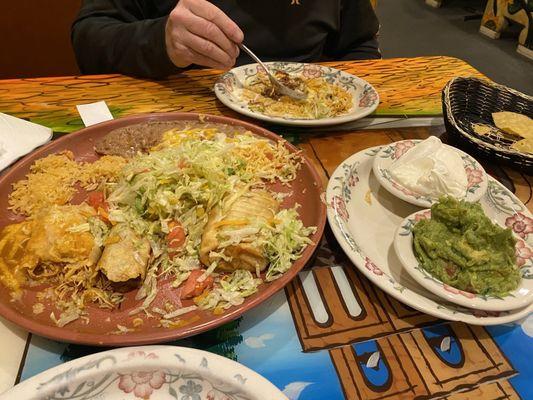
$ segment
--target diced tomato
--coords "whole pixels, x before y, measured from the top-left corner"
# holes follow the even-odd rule
[[[87,200],[88,204],[98,211],[99,208],[103,208],[102,209],[107,212],[108,210],[108,205],[104,197],[104,193],[100,191],[95,191],[97,192],[90,192],[88,195]]]
[[[185,242],[186,237],[185,232],[183,228],[179,222],[175,221],[171,221],[168,226],[170,230],[166,237],[167,242],[169,249],[168,254],[171,260],[178,254],[178,250],[182,247]]]
[[[207,278],[200,282],[198,280],[203,274],[205,270],[193,270],[190,274],[188,278],[182,286],[181,297],[182,299],[186,299],[198,296],[203,293],[205,289],[211,288],[213,285],[213,280],[212,276],[208,276]]]
[[[169,232],[166,237],[167,243],[170,248],[177,249],[181,247],[185,242],[185,232],[183,228],[179,222],[173,221],[169,223]]]

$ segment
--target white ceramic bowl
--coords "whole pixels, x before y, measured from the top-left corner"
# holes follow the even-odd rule
[[[394,248],[396,253],[407,273],[422,286],[434,294],[456,304],[473,309],[488,311],[507,311],[525,307],[533,302],[533,279],[528,279],[531,275],[532,259],[527,260],[521,269],[522,278],[519,287],[504,297],[495,297],[476,294],[460,290],[443,283],[424,269],[418,262],[414,253],[412,228],[419,220],[430,218],[432,212],[427,209],[412,214],[403,220],[396,232],[394,240]],[[518,241],[528,248],[528,254],[533,254],[531,244],[524,241]]]
[[[431,207],[438,199],[418,194],[404,187],[393,179],[390,173],[389,169],[392,163],[399,159],[411,148],[422,140],[403,140],[382,147],[375,157],[373,164],[373,171],[380,184],[389,192],[399,198],[405,201],[418,206],[426,208]],[[458,153],[463,161],[463,166],[468,179],[468,186],[465,200],[471,202],[477,201],[487,192],[488,179],[484,169],[479,162],[466,153],[452,146],[444,145]]]

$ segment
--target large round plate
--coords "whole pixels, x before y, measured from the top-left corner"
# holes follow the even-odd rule
[[[22,399],[29,400],[53,399],[119,400],[140,398],[155,400],[176,398],[185,399],[228,399],[253,400],[272,399],[287,400],[286,396],[270,382],[250,369],[234,361],[211,353],[190,348],[171,346],[146,346],[111,350],[86,356],[53,368],[24,381],[0,396],[0,400]]]
[[[265,121],[284,125],[307,126],[324,126],[344,123],[362,118],[372,113],[377,107],[379,103],[379,94],[369,83],[358,77],[336,69],[315,64],[288,62],[271,62],[266,64],[270,68],[306,78],[322,77],[328,82],[338,85],[349,92],[353,98],[353,105],[348,113],[331,118],[317,119],[300,119],[285,117],[273,117],[251,110],[238,94],[246,79],[258,74],[262,67],[257,64],[251,64],[237,67],[222,75],[217,81],[214,88],[215,94],[222,103],[233,110],[247,116]]]
[[[500,297],[476,294],[458,289],[444,283],[427,271],[419,264],[413,249],[413,238],[412,229],[419,220],[431,218],[431,210],[427,209],[416,212],[404,219],[400,224],[395,235],[394,246],[396,253],[404,268],[419,284],[440,297],[464,307],[488,311],[507,311],[525,307],[532,303],[533,297],[533,280],[526,278],[532,276],[533,268],[533,253],[532,249],[533,235],[529,235],[528,241],[523,240],[515,233],[517,241],[517,254],[526,254],[530,257],[519,257],[521,280],[519,286],[506,296]],[[499,211],[499,209],[485,208],[485,213],[492,221],[501,226],[505,226],[508,215]]]
[[[131,328],[131,317],[127,313],[141,304],[134,299],[137,290],[128,291],[120,308],[112,311],[92,306],[88,307],[90,323],[86,324],[81,320],[77,320],[59,329],[49,318],[52,309],[47,305],[44,312],[37,315],[32,312],[32,306],[36,301],[37,290],[28,289],[21,302],[12,302],[9,293],[0,284],[0,315],[31,332],[53,339],[74,343],[109,346],[159,343],[189,336],[203,332],[235,319],[248,310],[264,301],[284,286],[301,270],[312,255],[322,235],[326,218],[325,206],[319,198],[323,191],[318,173],[307,158],[303,156],[303,164],[292,184],[292,195],[283,199],[282,208],[292,207],[296,203],[300,203],[299,214],[305,226],[317,226],[317,231],[311,238],[315,244],[307,246],[302,255],[282,277],[270,283],[261,285],[257,293],[247,298],[242,305],[230,308],[226,313],[218,316],[209,311],[198,310],[183,316],[187,324],[179,328],[160,328],[158,318],[146,318],[140,314],[135,315],[144,318],[144,323],[132,331],[118,334],[117,324]],[[188,113],[160,113],[135,116],[102,123],[65,136],[43,147],[20,161],[0,178],[0,228],[22,219],[8,211],[8,195],[11,191],[11,185],[24,177],[35,160],[56,152],[67,149],[73,152],[77,160],[92,161],[98,158],[93,148],[94,142],[114,129],[151,120],[170,121],[196,121],[226,124],[246,129],[259,136],[268,138],[274,141],[283,141],[284,145],[292,152],[298,151],[295,147],[275,134],[254,125],[226,117],[210,116]],[[287,187],[280,185],[274,185],[273,190],[288,191]],[[172,290],[167,284],[160,288],[161,293]],[[193,304],[189,301],[183,301],[184,307]]]
[[[393,243],[395,232],[403,219],[419,210],[416,206],[401,201],[380,186],[372,171],[373,158],[382,147],[373,147],[355,154],[343,162],[334,172],[328,185],[326,196],[328,204],[328,220],[335,236],[345,252],[358,269],[372,282],[387,293],[410,307],[442,319],[465,322],[476,325],[493,325],[511,322],[527,316],[533,309],[533,305],[512,311],[483,311],[463,308],[450,303],[429,292],[414,281],[404,269],[393,248]],[[523,228],[533,226],[533,220],[531,214],[515,196],[494,179],[489,178],[488,190],[480,200],[485,208],[491,208],[507,215],[507,224],[527,237],[533,235]]]

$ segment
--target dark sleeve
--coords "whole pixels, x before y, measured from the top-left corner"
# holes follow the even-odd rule
[[[144,10],[138,1],[118,0],[84,0],[77,18],[73,24],[71,34],[72,42],[78,65],[83,74],[118,73],[150,78],[161,78],[180,71],[170,60],[166,52],[165,41],[165,27],[167,16],[160,16],[148,15],[150,10]]]
[[[379,22],[372,6],[369,0],[341,0],[340,18],[338,31],[331,34],[328,38],[326,45],[325,54],[333,59],[340,60],[371,59],[381,58],[377,39],[377,35],[379,28]]]

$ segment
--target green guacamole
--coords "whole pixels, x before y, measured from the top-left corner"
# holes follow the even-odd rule
[[[510,229],[504,229],[492,223],[484,213],[479,203],[471,203],[448,197],[444,197],[431,207],[432,219],[418,221],[413,229],[414,241],[414,253],[421,266],[433,276],[445,283],[458,289],[482,295],[502,297],[517,288],[521,277],[516,262],[515,247],[516,241]]]

